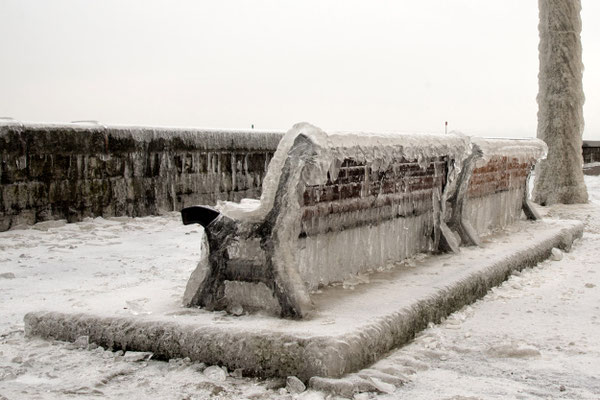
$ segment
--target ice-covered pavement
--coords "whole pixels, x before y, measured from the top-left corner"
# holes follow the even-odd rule
[[[519,399],[539,398],[600,399],[600,268],[600,211],[597,205],[555,207],[548,213],[548,217],[566,217],[587,221],[587,229],[584,238],[577,242],[571,252],[562,255],[562,260],[549,260],[513,276],[501,286],[492,290],[485,298],[453,314],[444,322],[425,331],[409,345],[391,354],[386,361],[401,365],[406,360],[418,360],[424,368],[412,377],[412,382],[397,391],[415,399],[439,398],[466,399],[514,398]]]
[[[69,344],[24,338],[23,315],[28,311],[51,308],[77,312],[103,302],[122,302],[122,313],[144,313],[148,307],[149,294],[159,291],[183,293],[185,282],[199,255],[199,228],[181,225],[176,213],[164,217],[97,219],[75,224],[43,223],[31,229],[0,232],[0,399],[126,398],[199,399],[215,396],[222,398],[324,398],[325,394],[312,391],[292,395],[279,388],[282,383],[275,380],[263,381],[242,377],[233,372],[226,377],[213,368],[202,373],[204,365],[182,361],[137,361],[103,349],[81,349]],[[543,210],[549,218],[571,218],[587,222],[584,237],[560,261],[550,260],[512,277],[481,300],[455,313],[441,324],[427,329],[412,343],[393,353],[381,362],[403,370],[409,382],[395,391],[390,398],[433,399],[546,398],[597,399],[600,395],[600,211],[600,177],[586,176],[592,202],[586,205],[555,207]]]

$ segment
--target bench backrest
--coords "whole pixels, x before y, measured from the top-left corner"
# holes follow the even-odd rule
[[[229,203],[221,203],[219,209],[229,217],[253,222],[265,219],[273,219],[273,241],[279,246],[287,268],[294,269],[307,291],[315,290],[319,286],[341,281],[379,266],[390,266],[420,252],[436,250],[439,242],[439,228],[449,182],[456,174],[456,170],[470,150],[469,138],[462,135],[335,133],[329,134],[309,124],[296,124],[284,137],[272,160],[263,185],[263,197],[252,207],[242,207]]]
[[[524,200],[528,197],[528,181],[535,163],[547,153],[547,147],[544,142],[538,139],[510,139],[472,138],[473,145],[481,150],[482,156],[475,161],[474,169],[470,178],[467,194],[465,217],[469,220],[476,231],[481,235],[503,228],[521,218]]]

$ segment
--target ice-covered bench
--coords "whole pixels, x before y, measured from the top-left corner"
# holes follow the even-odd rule
[[[539,139],[513,139],[472,137],[472,153],[465,161],[462,168],[457,190],[452,198],[452,212],[448,213],[448,225],[459,234],[464,244],[480,244],[480,236],[505,227],[521,218],[523,213],[529,220],[540,218],[528,199],[528,182],[535,163],[547,154],[547,145]]]
[[[329,134],[309,124],[300,123],[286,133],[269,165],[260,200],[246,200],[239,203],[222,203],[216,209],[199,206],[182,210],[183,223],[201,223],[206,233],[202,251],[202,259],[190,278],[184,296],[185,306],[200,306],[214,310],[261,310],[284,317],[303,318],[312,310],[310,294],[321,286],[343,281],[359,273],[393,264],[420,252],[456,247],[455,237],[445,224],[445,210],[448,197],[453,193],[459,168],[472,149],[469,138],[462,135],[431,135],[344,133]]]

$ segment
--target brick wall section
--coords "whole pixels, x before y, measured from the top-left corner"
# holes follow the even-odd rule
[[[363,214],[359,221],[355,218],[345,221],[352,225],[360,225],[370,223],[377,223],[387,219],[418,215],[432,210],[433,190],[438,188],[440,194],[446,184],[447,166],[447,157],[430,159],[425,169],[420,167],[416,160],[395,160],[386,171],[374,171],[364,165],[348,159],[342,163],[337,179],[332,182],[330,177],[325,185],[307,186],[304,191],[303,200],[302,234],[316,234],[331,228],[326,224],[315,222],[320,218],[358,211],[372,211]],[[341,224],[336,229],[350,228]]]
[[[474,169],[473,173],[470,180],[468,190],[468,197],[472,198],[484,196],[513,189],[519,189],[524,187],[529,173],[533,165],[531,162],[519,162],[517,158],[499,157],[496,156],[491,158],[486,165]]]
[[[244,197],[258,197],[267,165],[281,137],[282,133],[219,131],[180,129],[106,127],[95,125],[38,125],[0,124],[0,232],[16,225],[54,219],[66,219],[71,222],[94,216],[141,216],[158,214],[196,204],[213,204],[219,199],[238,200]]]

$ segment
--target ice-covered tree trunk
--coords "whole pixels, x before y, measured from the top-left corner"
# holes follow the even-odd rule
[[[539,0],[539,32],[540,36],[539,53],[540,62],[538,104],[539,106],[537,136],[546,142],[549,150],[547,159],[536,166],[536,178],[533,196],[535,202],[544,205],[559,203],[569,204],[587,202],[588,197],[582,170],[582,136],[584,124],[583,113],[584,96],[582,82],[583,67],[581,37],[581,0]]]

